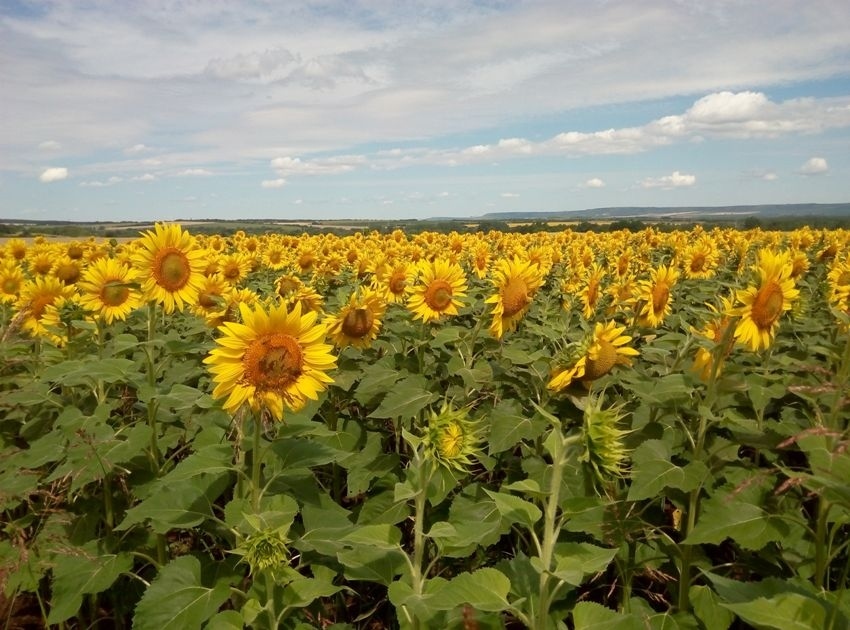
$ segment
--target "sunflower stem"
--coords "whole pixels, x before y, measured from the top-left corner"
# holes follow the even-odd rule
[[[848,331],[841,360],[836,378],[835,396],[830,415],[829,427],[835,429],[842,430],[838,425],[839,415],[843,405],[843,398],[849,388],[848,388],[850,377],[850,331]]]
[[[148,422],[151,429],[150,454],[153,471],[158,476],[161,471],[161,456],[158,444],[158,431],[156,418],[158,403],[156,393],[156,374],[154,341],[156,333],[156,303],[152,301],[148,303],[148,335],[145,350],[147,362],[147,374],[149,390],[148,394],[150,398],[147,405],[148,417]]]
[[[258,411],[253,415],[254,426],[252,452],[251,487],[251,501],[255,512],[259,512],[259,507],[262,487],[261,484],[261,467],[262,457],[261,453],[262,443],[262,412]]]

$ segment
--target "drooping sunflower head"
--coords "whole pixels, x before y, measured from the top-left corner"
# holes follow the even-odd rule
[[[386,302],[381,292],[365,288],[359,291],[355,291],[349,298],[348,302],[332,320],[328,328],[329,335],[337,347],[342,348],[350,345],[359,348],[368,348],[378,335],[386,306]]]
[[[204,271],[207,265],[205,252],[196,247],[194,238],[177,224],[166,225],[157,223],[153,231],[146,231],[138,241],[133,261],[143,280],[142,291],[145,299],[162,304],[165,312],[170,314],[175,310],[183,310],[185,306],[193,304],[197,297]]]
[[[446,402],[439,411],[431,411],[422,441],[427,457],[442,466],[462,472],[467,472],[472,464],[472,458],[478,456],[482,451],[483,446],[482,429],[480,423],[469,417],[467,408],[456,409]]]
[[[219,327],[222,336],[217,339],[217,345],[204,361],[209,367],[215,386],[213,398],[224,399],[223,408],[233,414],[246,402],[255,410],[265,409],[278,420],[283,418],[284,405],[294,412],[300,410],[308,399],[316,400],[319,395],[333,379],[326,373],[336,366],[336,357],[331,354],[332,346],[324,343],[326,327],[316,323],[317,315],[314,311],[302,315],[300,304],[289,311],[284,303],[274,306],[267,311],[261,304],[253,308],[240,304],[242,323],[226,322]]]
[[[415,319],[420,319],[426,322],[436,321],[445,316],[458,315],[458,308],[464,305],[460,298],[465,297],[467,287],[465,274],[459,265],[444,259],[436,259],[432,262],[422,261],[419,266],[419,277],[417,283],[406,290],[410,293],[406,307],[413,313]]]
[[[607,408],[603,407],[603,395],[589,397],[585,404],[582,429],[583,449],[580,460],[588,465],[592,475],[596,481],[604,483],[616,478],[622,478],[626,469],[629,452],[625,445],[624,439],[631,431],[621,428],[621,422],[626,415],[622,411],[622,405],[615,405]]]
[[[566,389],[575,382],[579,381],[587,388],[594,381],[609,373],[617,365],[630,365],[632,358],[639,355],[638,351],[628,345],[632,342],[632,337],[624,335],[625,327],[617,326],[615,321],[605,323],[601,322],[596,323],[593,332],[576,344],[570,344],[554,361],[554,366],[547,389],[558,392]]]
[[[494,266],[492,282],[496,293],[486,299],[486,303],[493,304],[493,317],[490,327],[490,332],[495,338],[500,339],[504,333],[515,330],[519,322],[527,312],[536,293],[543,282],[543,276],[538,265],[529,261],[516,257],[512,259],[499,259]]]
[[[81,305],[107,324],[117,320],[123,320],[141,304],[141,296],[138,283],[139,279],[137,271],[111,258],[100,258],[89,265],[79,283]]]

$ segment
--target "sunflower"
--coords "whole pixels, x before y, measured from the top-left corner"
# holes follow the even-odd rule
[[[673,267],[663,265],[650,270],[650,279],[638,281],[635,294],[638,310],[638,321],[641,325],[649,327],[658,327],[671,310],[670,290],[679,279],[679,272]]]
[[[438,464],[462,473],[467,472],[472,464],[472,457],[480,457],[483,449],[483,440],[481,423],[470,418],[466,408],[456,409],[445,403],[439,412],[431,411],[428,418],[427,425],[422,441],[426,457]]]
[[[462,302],[458,299],[465,296],[467,287],[466,278],[462,269],[458,264],[449,262],[443,259],[437,259],[432,262],[422,261],[419,266],[419,276],[417,284],[407,289],[410,294],[407,304],[408,309],[413,313],[414,319],[421,319],[425,322],[435,321],[444,315],[457,315],[458,307],[462,307]]]
[[[247,255],[240,252],[235,252],[218,257],[218,272],[223,278],[226,281],[234,287],[247,278],[251,270],[251,259]]]
[[[27,254],[28,268],[31,274],[36,275],[46,275],[50,272],[54,265],[55,254],[51,248],[42,246],[38,249],[34,248]]]
[[[707,279],[714,276],[718,260],[717,252],[711,241],[707,238],[703,238],[693,245],[686,248],[684,252],[683,262],[684,274],[686,278],[693,279]]]
[[[144,279],[142,289],[145,298],[163,305],[165,313],[170,314],[176,309],[180,310],[196,301],[206,265],[205,252],[195,247],[195,239],[177,224],[168,225],[157,223],[153,232],[148,231],[140,238],[134,260],[135,266]]]
[[[337,347],[342,348],[350,345],[359,348],[369,347],[379,332],[382,318],[386,309],[386,301],[378,291],[365,289],[360,292],[356,291],[351,295],[347,303],[334,318],[329,326],[328,333]]]
[[[65,255],[56,260],[51,269],[51,273],[66,285],[74,285],[80,278],[83,271],[83,262],[79,259],[69,257]]]
[[[219,273],[203,277],[197,300],[192,304],[191,309],[194,314],[205,318],[208,323],[215,322],[215,326],[221,325],[220,319],[224,317],[227,310],[227,295],[233,289]]]
[[[697,349],[692,369],[697,373],[703,381],[708,381],[714,369],[715,352],[719,352],[716,375],[720,374],[723,362],[730,353],[734,344],[734,336],[729,335],[729,328],[733,321],[731,314],[732,308],[732,300],[720,295],[721,308],[717,309],[713,304],[706,304],[714,316],[701,331],[693,331],[712,342],[714,347],[701,347]],[[726,339],[722,350],[716,350],[717,345],[723,343]]]
[[[5,303],[13,303],[18,300],[21,288],[24,281],[23,274],[18,264],[12,260],[0,261],[0,302]]]
[[[603,395],[589,398],[584,409],[581,434],[583,445],[583,451],[578,460],[587,463],[594,480],[604,484],[613,478],[620,478],[624,476],[629,451],[626,446],[624,439],[631,431],[621,428],[621,422],[625,416],[622,403],[604,409],[602,402]]]
[[[40,321],[40,326],[34,333],[49,340],[57,347],[65,347],[71,338],[77,331],[72,322],[83,319],[86,315],[77,295],[74,294],[70,296],[61,295],[52,303],[46,306]]]
[[[28,252],[28,248],[27,243],[23,240],[18,238],[14,238],[9,240],[6,244],[5,250],[8,257],[19,262],[24,260]]]
[[[111,258],[101,258],[90,265],[84,273],[79,283],[81,306],[109,324],[117,320],[125,320],[130,313],[141,305],[141,295],[137,284],[139,279],[137,271]]]
[[[504,333],[515,330],[521,318],[526,314],[537,291],[543,282],[543,277],[538,265],[515,257],[513,260],[503,259],[498,260],[494,267],[492,280],[496,292],[484,301],[494,305],[492,313],[493,317],[490,327],[490,332],[496,339],[501,339]]]
[[[413,272],[409,264],[402,262],[385,266],[378,272],[373,280],[373,288],[384,287],[387,302],[392,303],[400,303],[404,301],[406,296],[406,289],[413,279]]]
[[[748,346],[754,351],[769,347],[777,331],[779,319],[783,312],[790,310],[793,302],[799,295],[792,277],[793,266],[789,252],[775,253],[769,249],[759,250],[758,263],[755,267],[759,275],[759,286],[753,286],[737,292],[737,300],[741,305],[732,312],[741,317],[736,327],[734,335],[737,341]]]
[[[564,390],[574,381],[581,381],[586,385],[610,372],[615,365],[631,365],[631,357],[639,355],[637,350],[627,346],[633,338],[622,334],[626,327],[618,327],[614,321],[606,323],[597,322],[593,334],[569,352],[565,364],[556,366],[547,388],[556,392]]]
[[[71,298],[75,292],[74,286],[65,286],[58,278],[51,276],[45,276],[26,281],[22,285],[18,302],[18,310],[25,313],[22,327],[34,336],[48,336],[48,331],[44,328],[43,319],[47,307],[62,298]]]
[[[582,313],[585,318],[589,320],[593,318],[601,294],[600,285],[605,275],[605,271],[598,263],[594,262],[587,271],[585,281],[579,293],[579,297],[582,305]]]
[[[311,312],[302,315],[300,305],[289,311],[284,304],[271,307],[268,312],[260,305],[253,309],[243,304],[240,308],[242,323],[227,322],[217,329],[223,334],[217,340],[217,345],[204,360],[213,376],[215,386],[212,396],[217,399],[224,399],[223,408],[233,414],[246,402],[255,410],[266,409],[278,420],[283,419],[284,403],[291,411],[298,411],[305,405],[308,398],[315,400],[333,379],[325,373],[336,366],[336,358],[331,353],[332,347],[324,342],[327,327],[316,324],[317,313]]]
[[[847,300],[850,295],[850,256],[843,261],[835,260],[831,268],[827,274],[827,280],[829,287],[829,302],[836,306]]]

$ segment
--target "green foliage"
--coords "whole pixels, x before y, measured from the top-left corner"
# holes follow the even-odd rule
[[[372,346],[340,350],[332,386],[278,424],[245,408],[233,416],[223,411],[204,361],[218,334],[193,314],[138,311],[102,331],[86,323],[65,347],[31,339],[11,327],[12,307],[0,312],[0,507],[3,511],[0,564],[8,595],[40,603],[45,623],[77,627],[190,628],[452,628],[619,629],[850,628],[850,597],[846,596],[850,558],[849,340],[827,305],[824,263],[811,256],[812,269],[797,281],[806,302],[786,317],[772,347],[756,354],[734,345],[717,374],[705,381],[692,369],[696,349],[718,349],[697,333],[713,315],[705,303],[746,286],[729,260],[710,281],[684,280],[675,288],[675,310],[656,331],[635,324],[632,305],[605,303],[620,310],[584,321],[562,282],[573,272],[564,254],[515,330],[497,341],[488,335],[491,283],[469,277],[468,300],[455,318],[433,324],[415,323],[402,305],[390,305]],[[639,355],[592,382],[578,379],[563,393],[546,388],[562,349],[577,347],[596,321],[621,322]],[[584,415],[590,402],[617,413],[617,475],[592,468],[582,444]],[[441,466],[432,453],[452,431],[428,433],[428,417],[445,408],[461,410],[475,430],[462,466]],[[337,311],[358,279],[349,268],[320,281],[328,317]],[[605,228],[651,241],[659,232],[623,220]],[[244,283],[255,289],[272,286],[274,275],[260,267]],[[650,250],[653,264],[680,254],[667,246]]]

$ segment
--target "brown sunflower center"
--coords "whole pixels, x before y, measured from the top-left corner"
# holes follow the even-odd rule
[[[313,266],[315,259],[312,253],[306,252],[308,253],[304,253],[299,257],[298,262],[299,267],[303,270],[308,270]]]
[[[425,303],[434,311],[441,312],[447,309],[452,301],[452,287],[446,280],[440,279],[436,279],[431,282],[425,290],[424,299]]]
[[[156,255],[153,266],[153,275],[157,284],[168,291],[172,292],[180,290],[188,283],[191,273],[189,261],[185,253],[175,247],[168,247],[160,250]]]
[[[278,391],[286,388],[293,384],[303,372],[303,354],[299,343],[294,337],[280,333],[274,333],[259,338],[253,341],[246,351],[242,361],[245,375],[244,380],[262,391]]]
[[[41,319],[47,307],[55,302],[57,296],[51,295],[45,295],[33,299],[30,305],[30,313],[33,318],[37,320]]]
[[[703,270],[705,263],[705,255],[701,253],[696,253],[691,260],[690,269],[693,272],[699,272]]]
[[[406,284],[406,276],[404,273],[395,271],[391,276],[388,283],[389,290],[395,295],[400,295],[404,292]]]
[[[199,306],[204,309],[210,309],[214,308],[219,304],[217,299],[219,296],[215,294],[203,292],[199,294],[198,301]]]
[[[753,321],[760,330],[767,330],[774,324],[781,314],[783,309],[784,299],[783,293],[781,288],[775,281],[770,281],[759,289],[751,307],[751,316]]]
[[[669,288],[666,282],[661,281],[656,283],[651,290],[653,312],[656,314],[662,313],[667,305],[669,298]]]
[[[82,258],[84,254],[83,250],[80,246],[76,245],[70,245],[67,250],[67,253],[69,257],[76,260]]]
[[[16,278],[8,277],[3,280],[2,289],[3,293],[8,294],[13,294],[17,293],[20,287],[20,283]]]
[[[608,341],[600,338],[597,342],[600,348],[596,359],[586,358],[586,364],[585,375],[582,380],[589,381],[595,380],[610,372],[616,362],[617,356],[616,347]]]
[[[288,277],[283,277],[278,279],[277,286],[278,293],[281,297],[285,297],[299,288],[299,284],[294,278]]]
[[[850,285],[850,271],[846,270],[840,274],[836,280],[836,285],[840,287],[844,287],[845,286]]]
[[[238,263],[230,263],[226,265],[222,271],[223,276],[229,280],[234,280],[238,279],[241,275],[241,271]]]
[[[503,313],[505,317],[511,317],[521,312],[528,305],[528,288],[526,282],[521,278],[516,277],[509,280],[502,290]]]
[[[78,265],[74,264],[62,264],[57,267],[55,274],[57,278],[67,285],[75,283],[80,278],[80,269]]]
[[[37,258],[33,263],[32,268],[33,272],[39,275],[43,275],[48,273],[52,266],[52,261],[48,258]]]
[[[100,293],[101,300],[105,305],[114,307],[122,305],[127,299],[129,295],[129,288],[118,281],[110,281],[103,286]]]
[[[359,339],[365,336],[371,331],[374,320],[374,316],[369,308],[357,308],[349,311],[344,318],[341,327],[342,331],[347,337]]]

